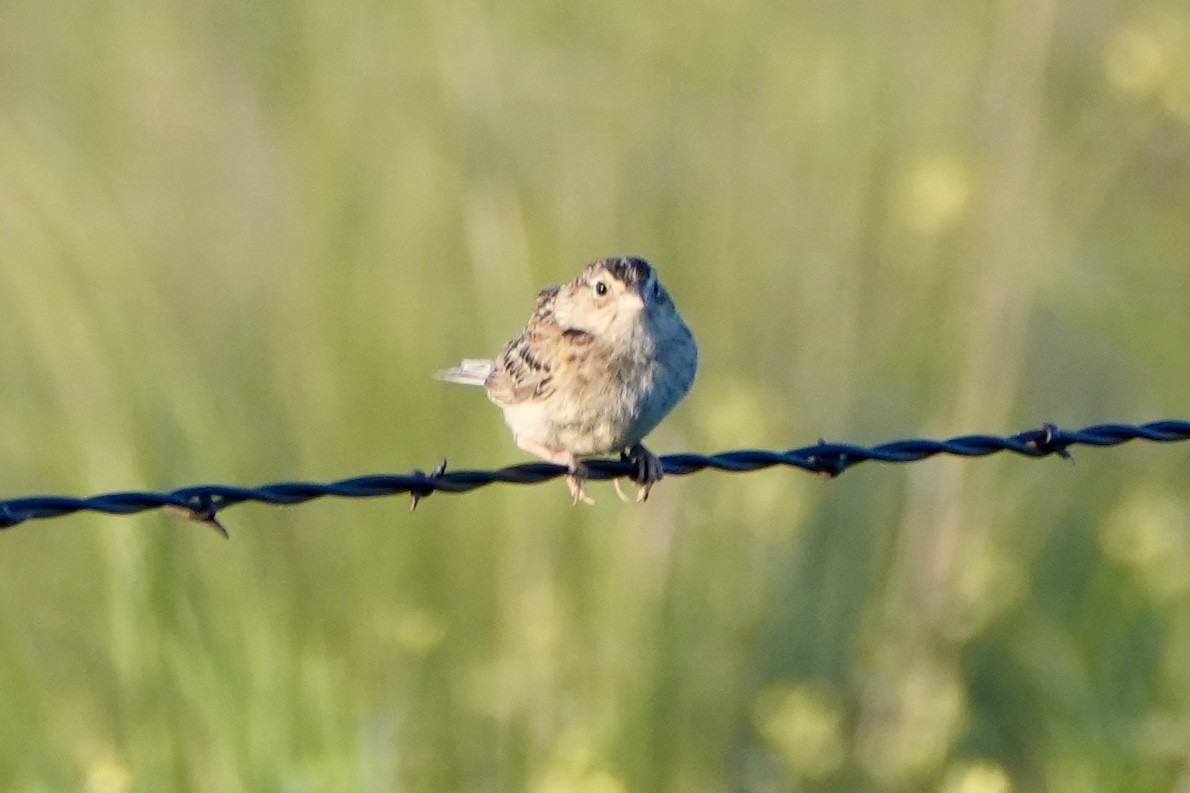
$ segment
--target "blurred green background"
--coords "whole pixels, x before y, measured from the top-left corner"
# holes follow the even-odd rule
[[[528,317],[535,292],[603,254],[636,253],[654,261],[701,344],[702,367],[692,395],[650,439],[658,453],[886,440],[1190,415],[1190,5],[1183,1],[744,2],[554,4],[473,0],[219,2],[7,0],[0,20],[0,497],[337,477],[424,467],[491,468],[525,460],[483,394],[431,380],[438,367],[497,351]],[[621,505],[607,484],[594,484],[595,508],[573,508],[561,483],[433,497],[412,515],[402,498],[229,509],[230,541],[173,517],[75,515],[0,534],[0,789],[7,791],[533,791],[537,793],[668,791],[1187,791],[1190,781],[1190,445],[1134,445],[1077,452],[1077,465],[1006,457],[859,468],[832,482],[789,470],[667,479],[645,506]]]

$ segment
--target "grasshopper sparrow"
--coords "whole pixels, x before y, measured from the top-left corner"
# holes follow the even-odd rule
[[[640,442],[688,392],[697,371],[697,345],[651,265],[639,258],[615,257],[592,261],[571,283],[542,290],[528,323],[495,360],[469,359],[436,375],[441,380],[484,387],[490,399],[501,408],[516,443],[523,450],[569,469],[566,482],[576,502],[594,503],[582,488],[587,472],[581,458],[615,452],[637,464],[638,501],[643,501],[663,474],[661,461]]]

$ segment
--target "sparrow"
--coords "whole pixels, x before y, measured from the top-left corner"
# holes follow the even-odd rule
[[[566,481],[574,502],[594,503],[583,487],[588,474],[583,459],[613,452],[636,464],[637,502],[643,502],[664,473],[660,459],[641,443],[690,390],[698,367],[697,344],[653,267],[642,258],[622,256],[599,259],[587,265],[572,282],[542,290],[525,328],[493,359],[465,359],[456,367],[437,372],[438,380],[483,387],[491,401],[500,407],[517,447],[549,462],[567,467]],[[620,498],[625,498],[617,479],[615,486]]]

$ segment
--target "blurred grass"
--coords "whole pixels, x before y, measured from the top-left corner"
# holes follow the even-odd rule
[[[635,251],[655,261],[701,343],[703,364],[694,393],[652,438],[658,451],[797,446],[819,437],[857,441],[1185,416],[1190,402],[1190,11],[1184,3],[751,3],[559,6],[450,2],[47,3],[5,2],[0,37],[0,469],[4,496],[336,476],[434,465],[490,467],[522,459],[484,398],[428,379],[444,363],[496,351],[528,315],[534,292],[601,254]],[[530,790],[544,793],[715,790],[1165,791],[1190,785],[1190,458],[1181,447],[1134,446],[1080,453],[1077,466],[996,459],[860,469],[829,485],[785,471],[667,481],[644,508],[624,508],[606,491],[592,510],[572,509],[560,487],[502,488],[432,500],[410,517],[400,501],[314,503],[291,511],[242,506],[227,515],[233,542],[163,516],[66,518],[0,536],[0,788],[13,791]]]

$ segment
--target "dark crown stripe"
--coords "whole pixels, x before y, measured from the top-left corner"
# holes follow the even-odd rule
[[[630,286],[637,286],[647,282],[652,271],[651,266],[643,259],[635,257],[615,257],[603,260],[603,266],[612,276]]]

